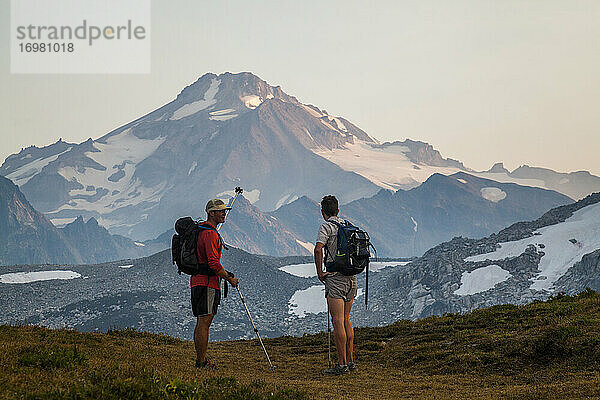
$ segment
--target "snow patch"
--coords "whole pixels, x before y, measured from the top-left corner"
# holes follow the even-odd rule
[[[188,175],[189,175],[195,170],[197,166],[197,162],[195,160],[192,165],[188,171]]]
[[[411,216],[411,218],[410,216],[412,223],[413,221],[414,226],[413,228],[414,232],[417,232],[418,228],[418,224],[416,220]]]
[[[60,153],[49,157],[37,159],[22,166],[18,168],[14,171],[6,175],[5,177],[11,180],[15,185],[20,186],[25,184],[34,176],[40,173],[42,169],[52,162],[56,160],[59,156],[71,150],[73,146],[67,147],[67,149]],[[31,154],[28,154],[30,157],[24,157],[26,158],[30,158]]]
[[[453,293],[462,296],[471,295],[489,290],[493,288],[498,284],[505,281],[511,276],[510,272],[503,269],[497,265],[487,265],[489,266],[482,267],[470,272],[463,272],[461,279],[461,286]]]
[[[485,187],[480,190],[480,192],[482,197],[487,200],[496,203],[506,198],[506,193],[500,189],[495,187]]]
[[[277,209],[286,204],[288,204],[298,199],[299,197],[296,195],[290,194],[284,196],[276,202],[275,209]]]
[[[277,201],[277,202],[275,206],[275,209],[277,209],[283,205],[286,204],[288,204],[287,199],[292,195],[286,195]]]
[[[313,142],[315,141],[313,136],[312,136],[308,130],[309,129],[304,128],[304,130],[306,133],[310,138]]]
[[[301,246],[305,248],[311,254],[313,254],[314,248],[314,244],[313,244],[309,242],[304,242],[297,239],[296,238],[296,242]]]
[[[332,130],[334,130],[338,131],[338,129],[333,127],[332,125],[322,119],[320,119],[320,122],[324,125]]]
[[[301,264],[286,265],[278,269],[294,276],[308,278],[317,276],[316,271],[316,267],[314,263],[305,263]]]
[[[62,227],[66,225],[71,223],[77,219],[77,217],[73,217],[69,218],[58,218],[50,219],[52,223],[55,227]]]
[[[308,313],[313,314],[319,314],[327,311],[327,305],[325,297],[325,289],[324,285],[320,284],[312,286],[307,289],[297,291],[293,294],[288,303],[288,313],[296,316],[299,318],[304,318]]]
[[[217,121],[226,121],[237,117],[239,115],[237,114],[232,114],[230,115],[224,115],[210,116],[209,119]]]
[[[248,191],[244,191],[242,195],[243,196],[252,204],[256,203],[259,200],[260,196],[260,190],[258,189],[253,189],[255,190]],[[227,190],[229,191],[224,191],[216,195],[217,199],[218,198],[222,197],[220,196],[233,198],[235,195],[235,191],[233,190]]]
[[[300,105],[310,114],[314,117],[316,118],[320,118],[323,117],[323,114],[318,113],[317,111],[303,104]]]
[[[144,247],[147,246],[143,243],[138,242],[134,242],[136,246]]]
[[[240,97],[240,100],[244,103],[246,107],[250,109],[254,109],[258,107],[262,102],[261,98],[259,96],[255,95],[248,95]]]
[[[533,179],[522,179],[516,178],[509,176],[506,172],[496,173],[485,172],[481,173],[473,172],[468,172],[472,175],[482,178],[493,180],[500,183],[515,183],[522,186],[529,186],[550,189],[543,180]]]
[[[369,267],[369,271],[372,272],[379,272],[384,269],[390,267],[394,267],[403,266],[408,264],[411,262],[409,262],[387,261],[389,262],[370,262]]]
[[[316,277],[316,267],[314,263],[305,263],[299,264],[288,265],[278,268],[282,271],[298,277],[309,278]],[[385,268],[390,267],[404,266],[410,262],[389,261],[391,262],[370,262],[369,268],[369,272],[379,272]]]
[[[236,111],[235,109],[227,108],[229,109],[225,109],[213,111],[209,113],[211,116],[215,116],[220,115],[229,114]]]
[[[57,280],[68,280],[82,277],[79,273],[67,270],[56,270],[52,271],[23,272],[21,272],[4,274],[0,276],[0,283],[11,284],[19,284],[30,283],[38,281]]]
[[[178,120],[188,116],[192,115],[209,107],[217,103],[217,101],[214,97],[218,92],[221,81],[215,78],[213,78],[210,86],[207,90],[205,94],[203,99],[186,104],[181,107],[174,112],[170,119],[171,120]]]
[[[567,272],[570,267],[581,260],[583,256],[600,248],[600,202],[578,210],[569,218],[562,223],[540,228],[537,235],[517,241],[501,243],[500,248],[493,252],[465,258],[465,261],[501,260],[511,257],[516,257],[522,254],[529,245],[536,245],[540,243],[545,245],[543,250],[545,254],[541,259],[538,267],[541,272],[533,279],[530,288],[539,291],[545,290],[550,291],[554,283]],[[578,242],[573,245],[569,240],[574,238]]]
[[[335,117],[327,116],[330,122],[334,122],[339,130],[340,130],[347,133],[348,131],[348,130],[342,122],[342,121]]]
[[[238,116],[235,109],[234,109],[228,108],[230,109],[225,109],[214,111],[209,113],[209,119],[219,121],[225,121],[231,119],[232,119]]]
[[[408,188],[415,187],[426,180],[435,173],[440,173],[444,175],[450,175],[462,170],[452,167],[440,167],[421,165],[419,169],[414,169],[413,164],[405,154],[409,149],[404,146],[390,146],[383,148],[378,148],[369,143],[355,138],[353,143],[346,143],[343,147],[330,150],[322,148],[312,150],[316,154],[336,164],[344,170],[357,173],[380,187],[395,191],[401,188]]]
[[[84,187],[92,186],[99,190],[104,189],[108,191],[106,195],[95,201],[91,202],[86,198],[74,200],[47,214],[53,223],[57,222],[51,215],[64,210],[83,210],[95,212],[101,215],[110,213],[121,207],[136,205],[143,202],[157,202],[169,182],[163,182],[151,187],[146,187],[138,180],[133,178],[137,164],[152,154],[164,141],[167,137],[159,137],[155,139],[141,139],[135,136],[130,128],[106,139],[106,143],[94,142],[92,146],[100,152],[86,152],[85,155],[107,169],[103,171],[92,168],[63,167],[58,170],[59,174],[69,181],[76,181],[83,185],[84,189],[70,191],[68,195],[73,196],[81,194],[89,196]],[[107,179],[118,170],[122,171],[124,176],[116,182]],[[114,221],[98,220],[107,229],[118,224]],[[115,168],[116,164],[120,168]]]

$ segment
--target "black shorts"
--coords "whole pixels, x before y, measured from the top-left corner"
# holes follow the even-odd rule
[[[220,303],[221,291],[216,289],[205,286],[195,286],[191,288],[191,301],[193,313],[195,317],[205,316],[210,314],[217,315],[217,310]]]

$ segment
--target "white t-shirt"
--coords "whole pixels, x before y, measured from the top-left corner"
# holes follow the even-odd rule
[[[327,249],[325,263],[334,261],[333,255],[337,252],[337,240],[338,226],[329,221],[334,221],[340,223],[344,223],[344,220],[336,216],[332,216],[320,226],[317,237],[317,243],[321,243],[325,245]]]

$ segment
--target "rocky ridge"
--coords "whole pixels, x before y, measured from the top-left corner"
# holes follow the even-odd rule
[[[581,260],[567,267],[567,272],[555,282],[550,290],[537,290],[532,288],[532,282],[540,278],[540,264],[549,248],[541,243],[527,246],[523,252],[517,256],[500,259],[473,261],[465,261],[470,257],[491,253],[500,248],[500,243],[513,242],[528,238],[536,238],[540,229],[553,226],[560,226],[578,211],[600,203],[600,193],[595,193],[575,203],[558,207],[547,212],[535,221],[515,223],[497,233],[481,239],[470,239],[458,237],[428,250],[425,254],[388,278],[386,285],[390,291],[391,301],[380,306],[387,310],[396,309],[396,303],[402,311],[403,318],[418,318],[446,313],[465,312],[478,308],[498,304],[523,304],[536,300],[545,299],[553,293],[561,292],[576,293],[588,287],[594,290],[600,290],[598,274],[600,255],[600,248],[587,254],[582,254]],[[486,290],[477,290],[473,293],[458,295],[463,278],[467,275],[491,266],[497,267],[509,273],[509,278],[492,285]],[[567,245],[576,244],[577,240],[573,239]],[[490,276],[481,275],[480,279],[486,279]]]

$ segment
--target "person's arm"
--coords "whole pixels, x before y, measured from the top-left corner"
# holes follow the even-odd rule
[[[317,275],[319,279],[323,282],[327,276],[332,274],[329,272],[323,272],[323,252],[324,244],[320,242],[317,242],[314,249],[314,257],[316,268]]]
[[[234,287],[238,287],[237,286],[239,282],[237,278],[233,277],[231,277],[227,271],[223,268],[221,268],[216,274],[227,281]]]

